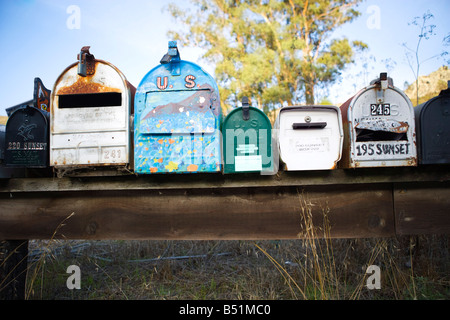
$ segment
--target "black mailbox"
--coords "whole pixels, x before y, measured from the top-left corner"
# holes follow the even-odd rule
[[[48,167],[49,153],[48,149],[49,131],[48,129],[49,125],[48,112],[42,110],[29,105],[23,105],[12,112],[6,124],[5,141],[5,164],[8,166],[36,168]]]
[[[48,148],[49,140],[49,123],[50,95],[51,91],[45,88],[40,78],[36,77],[34,80],[34,89],[33,100],[28,101],[6,109],[8,117],[5,130],[4,139],[4,159],[3,164],[9,167],[32,168],[43,168],[48,167],[49,157],[49,152]]]
[[[431,99],[426,102],[415,107],[415,113],[418,148],[418,156],[420,164],[441,164],[450,163],[450,80],[447,89],[441,91],[439,95]]]

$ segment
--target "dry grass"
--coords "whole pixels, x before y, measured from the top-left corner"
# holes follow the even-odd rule
[[[420,250],[410,255],[407,246],[397,239],[339,239],[333,240],[315,239],[313,247],[310,240],[268,241],[58,241],[34,241],[30,242],[31,256],[37,260],[29,263],[29,274],[39,274],[27,283],[27,299],[214,299],[269,299],[273,300],[288,299],[450,299],[448,236],[423,236],[419,238]],[[370,263],[381,267],[381,290],[369,290],[365,287],[366,275],[365,270]],[[77,264],[81,270],[81,290],[69,290],[66,286],[67,275],[66,270],[70,264]]]

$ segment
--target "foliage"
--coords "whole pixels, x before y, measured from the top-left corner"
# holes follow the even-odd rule
[[[436,25],[430,23],[430,20],[434,18],[433,14],[429,10],[420,17],[418,16],[413,19],[408,25],[416,26],[419,30],[418,38],[415,49],[410,48],[406,42],[401,45],[405,48],[405,53],[409,67],[410,67],[414,75],[416,87],[416,105],[420,104],[419,97],[419,77],[420,69],[421,65],[425,62],[439,57],[444,58],[448,55],[448,51],[443,51],[440,53],[422,60],[420,56],[420,49],[422,40],[429,40],[431,36],[435,36],[435,31]],[[442,42],[444,46],[448,46],[450,42],[450,34],[448,34],[443,40]],[[450,63],[450,62],[447,58],[446,63]]]
[[[353,62],[355,51],[364,49],[368,46],[360,41],[351,42],[347,39],[330,39],[333,31],[340,26],[358,17],[360,13],[353,8],[362,0],[322,0],[316,1],[298,0],[192,0],[195,12],[183,10],[171,3],[167,9],[182,26],[181,30],[168,32],[173,39],[181,40],[187,45],[198,47],[205,49],[204,58],[215,66],[215,76],[220,88],[222,105],[235,106],[242,96],[248,96],[267,112],[284,104],[314,103],[316,88],[323,87],[336,81],[342,69],[348,64]]]

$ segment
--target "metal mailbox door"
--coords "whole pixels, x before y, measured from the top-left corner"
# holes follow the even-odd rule
[[[79,55],[79,61],[74,63],[64,70],[55,83],[52,93],[50,153],[50,164],[57,168],[63,167],[116,166],[127,166],[130,162],[130,144],[131,140],[130,126],[133,104],[134,88],[116,67],[108,62],[96,59],[89,52],[89,47],[83,47]]]
[[[32,106],[24,105],[13,112],[8,119],[6,126],[5,145],[5,162],[7,166],[25,167],[34,168],[44,168],[48,166],[49,157],[48,152],[49,127],[48,118],[48,113]]]
[[[277,137],[278,149],[280,160],[285,166],[285,170],[289,171],[312,170],[324,170],[335,169],[341,157],[343,141],[343,133],[341,113],[339,108],[335,106],[294,106],[281,108],[274,126],[277,130]]]
[[[344,124],[345,139],[343,161],[339,164],[344,168],[398,166],[413,166],[417,165],[416,139],[414,110],[410,100],[404,93],[393,85],[392,79],[387,77],[387,73],[382,73],[378,79],[373,80],[369,86],[363,89],[341,106]]]
[[[4,161],[5,157],[5,142],[6,126],[4,125],[0,125],[0,163],[1,165]]]
[[[272,147],[272,127],[270,121],[263,111],[257,108],[248,105],[248,99],[244,98],[242,102],[242,107],[236,108],[229,113],[225,119],[222,127],[223,143],[224,169],[224,173],[249,172],[260,172],[264,174],[275,174]]]
[[[199,66],[191,62],[181,60],[178,51],[175,41],[169,41],[169,53],[162,58],[161,64],[149,71],[137,88],[135,100],[134,137],[134,154],[135,172],[139,174],[162,173],[215,172],[221,171],[221,135],[220,131],[221,117],[220,100],[217,86],[214,79]]]
[[[6,130],[6,125],[1,124],[0,127],[0,179],[5,179],[26,177],[27,173],[27,168],[25,167],[15,167],[7,166],[5,163],[5,150],[6,144],[5,146]]]
[[[418,159],[420,164],[437,164],[450,163],[450,80],[449,83],[449,88],[441,91],[439,95],[422,104],[415,107],[415,113],[418,147]]]

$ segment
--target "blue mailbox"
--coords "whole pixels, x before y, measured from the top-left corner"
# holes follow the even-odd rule
[[[221,142],[221,134],[220,129],[222,117],[218,87],[214,79],[199,66],[191,62],[181,60],[176,41],[169,41],[169,51],[162,58],[159,65],[148,72],[141,81],[136,91],[135,102],[134,133],[134,156],[135,160],[134,169],[137,174],[162,173],[220,172],[222,163]]]

